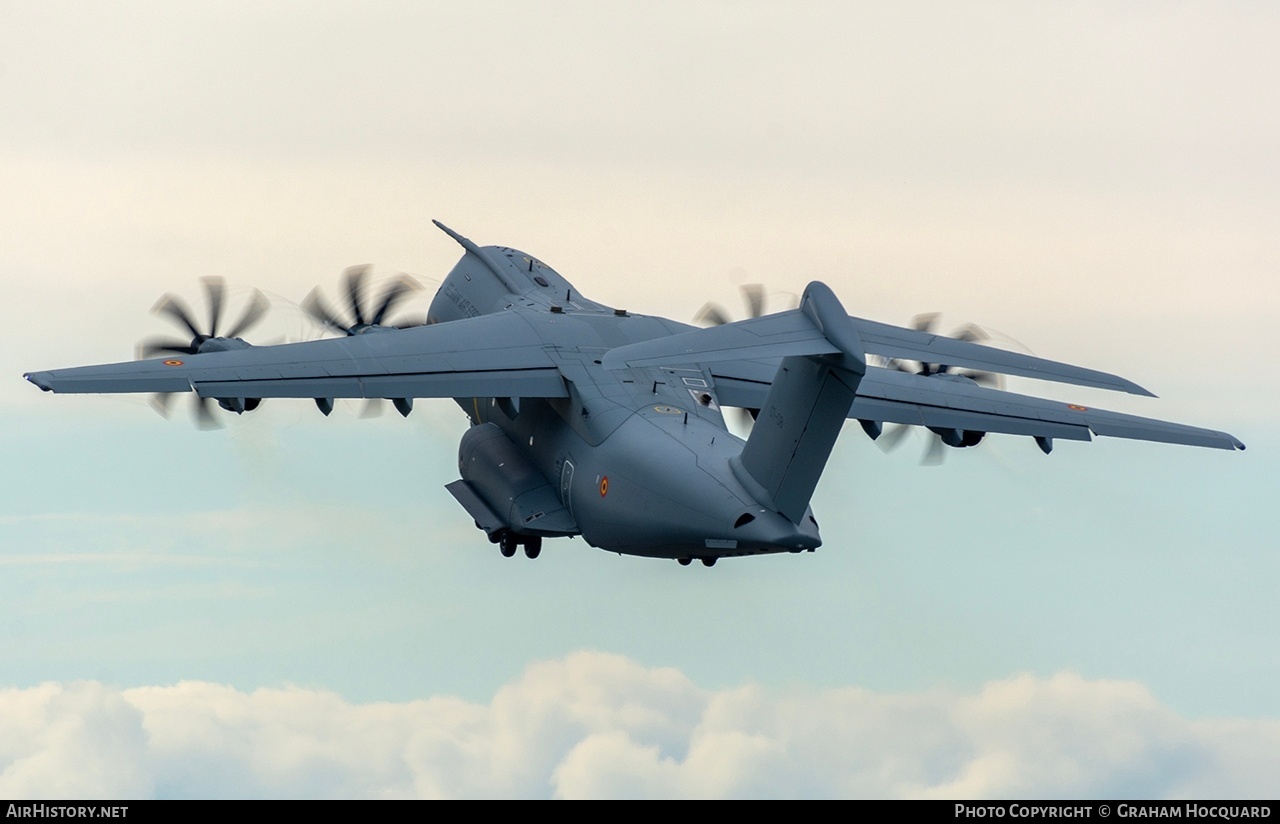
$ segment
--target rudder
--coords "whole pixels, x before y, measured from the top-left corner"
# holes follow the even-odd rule
[[[792,356],[783,359],[748,441],[739,458],[733,460],[735,473],[763,503],[796,523],[801,521],[840,431],[866,369],[865,355],[857,332],[840,302],[826,285],[816,282],[807,288],[800,308],[840,352],[833,355]]]

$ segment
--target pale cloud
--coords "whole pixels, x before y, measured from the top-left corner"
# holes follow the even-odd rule
[[[10,798],[107,797],[141,797],[153,794],[152,769],[148,763],[149,745],[143,727],[144,713],[118,690],[93,682],[81,682],[67,685],[46,684],[30,689],[0,691],[0,761],[5,766],[0,776],[0,795]]]
[[[976,693],[880,694],[857,688],[769,690],[751,684],[725,689],[703,689],[675,669],[647,667],[619,655],[585,651],[530,666],[486,705],[443,696],[401,703],[353,704],[333,692],[295,687],[243,691],[203,681],[121,690],[96,683],[51,684],[0,692],[0,794],[12,797],[611,797],[643,798],[732,797],[1268,797],[1280,762],[1280,722],[1273,720],[1187,720],[1161,704],[1140,683],[1085,679],[1069,672],[1046,678],[1024,675],[990,683]]]

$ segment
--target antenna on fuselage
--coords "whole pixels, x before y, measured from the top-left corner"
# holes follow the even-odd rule
[[[519,294],[526,290],[521,285],[514,282],[507,273],[503,272],[494,261],[490,260],[483,250],[472,241],[456,232],[433,218],[432,223],[452,238],[468,252],[472,254],[486,266],[513,294]]]
[[[474,242],[456,232],[437,220],[433,219],[432,223],[460,244],[466,251],[479,254],[479,249]]]

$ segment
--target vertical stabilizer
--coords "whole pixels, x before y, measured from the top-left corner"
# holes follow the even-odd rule
[[[765,504],[795,523],[800,523],[853,401],[859,383],[866,370],[865,354],[857,332],[837,297],[823,284],[815,281],[806,290],[800,308],[840,352],[830,355],[797,356],[784,358],[743,452],[733,465],[736,474]]]

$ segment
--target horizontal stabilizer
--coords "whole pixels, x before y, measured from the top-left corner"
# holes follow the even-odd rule
[[[676,364],[703,363],[741,359],[780,358],[832,354],[839,352],[808,315],[799,309],[618,347],[605,354],[601,363],[610,370]]]

